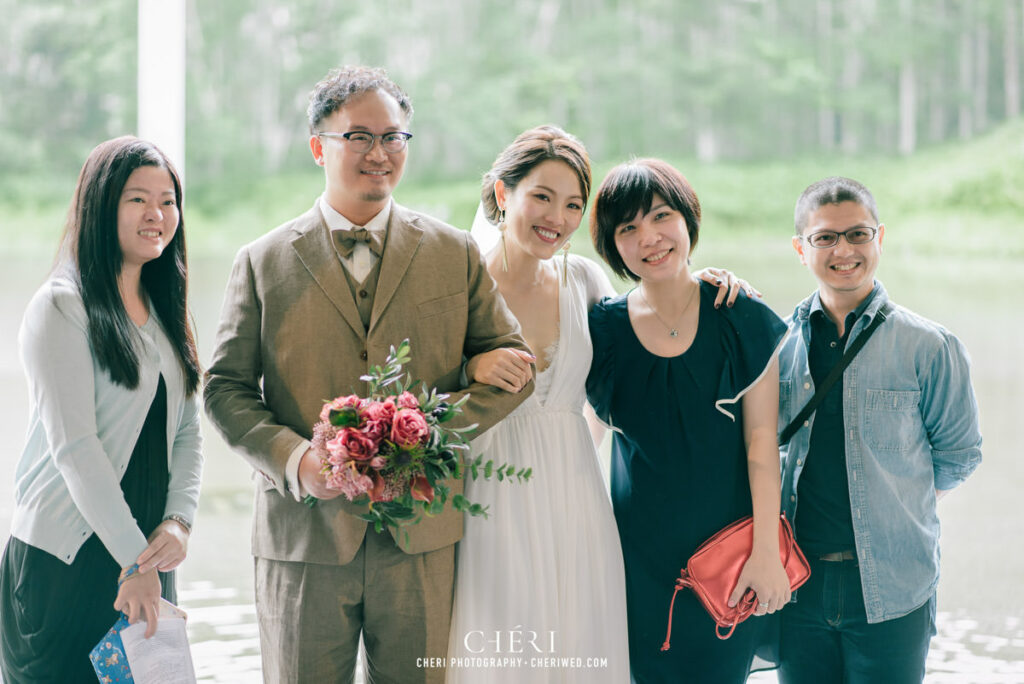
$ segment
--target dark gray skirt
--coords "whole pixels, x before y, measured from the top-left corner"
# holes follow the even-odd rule
[[[50,554],[13,537],[9,541],[0,564],[0,671],[6,684],[25,682],[96,682],[88,654],[119,616],[113,608],[120,567],[94,533],[83,545],[70,566]],[[122,480],[121,489],[139,527],[147,537],[162,522],[169,480],[166,429],[166,387],[161,376],[156,394]],[[161,574],[162,596],[175,603],[174,571]]]

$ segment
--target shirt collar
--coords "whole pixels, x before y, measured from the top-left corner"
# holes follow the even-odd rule
[[[385,207],[367,222],[365,226],[358,226],[331,207],[325,196],[321,194],[319,201],[321,211],[328,229],[333,232],[339,230],[350,230],[361,227],[371,231],[386,231],[390,217],[393,201],[390,197]]]
[[[848,322],[857,320],[866,313],[873,317],[874,315],[888,299],[886,291],[881,282],[876,279],[873,283],[873,288],[866,298],[847,317]],[[819,311],[818,315],[826,315],[822,305],[819,290],[815,290],[815,292],[796,308],[795,315],[797,319],[809,319]]]

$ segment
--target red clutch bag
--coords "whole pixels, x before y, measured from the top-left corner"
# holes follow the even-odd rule
[[[716,623],[716,635],[721,639],[729,639],[737,625],[752,615],[758,603],[753,590],[748,590],[735,607],[728,607],[729,596],[735,588],[744,565],[751,554],[753,543],[753,518],[748,516],[723,529],[702,544],[694,553],[676,581],[669,613],[668,629],[662,651],[669,650],[674,602],[678,590],[690,587]],[[790,587],[794,590],[806,582],[810,575],[810,567],[804,555],[795,542],[789,522],[782,514],[779,525],[779,537],[780,559],[789,578]],[[722,633],[721,628],[728,628],[728,632]]]

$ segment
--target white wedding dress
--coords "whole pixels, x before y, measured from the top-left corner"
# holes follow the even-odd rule
[[[595,263],[572,255],[567,286],[559,287],[560,333],[546,357],[551,363],[537,376],[535,392],[509,416],[473,442],[473,455],[533,468],[533,476],[527,484],[467,479],[466,496],[489,507],[489,518],[466,517],[465,535],[457,547],[456,589],[448,657],[447,683],[629,682],[624,573],[617,527],[584,412],[586,381],[592,354],[587,318],[588,303],[611,288],[606,277]]]

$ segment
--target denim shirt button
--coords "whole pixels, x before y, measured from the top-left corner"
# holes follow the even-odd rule
[[[809,427],[809,420],[805,420],[803,424],[804,427]]]
[[[809,390],[811,386],[810,383],[806,382],[805,382],[803,386],[805,390]]]
[[[791,495],[790,500],[792,501],[790,502],[795,502],[795,495]]]
[[[802,459],[797,459],[796,464],[797,466],[801,466],[802,464]]]

